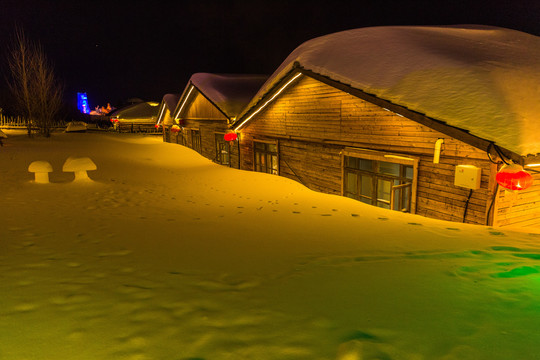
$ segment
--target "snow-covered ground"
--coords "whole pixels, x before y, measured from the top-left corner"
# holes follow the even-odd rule
[[[0,183],[2,196],[0,214],[0,360],[100,359],[131,360],[307,359],[311,360],[420,359],[460,360],[473,359],[537,359],[540,340],[540,235],[446,222],[374,208],[346,198],[313,192],[290,180],[270,175],[236,170],[214,164],[188,148],[162,142],[160,137],[123,134],[55,133],[51,139],[31,139],[6,130],[9,137],[0,149]],[[73,174],[60,171],[68,156],[89,156],[99,169],[88,173],[92,181],[73,183]],[[54,166],[50,184],[35,184],[26,169],[33,160],[47,160]]]

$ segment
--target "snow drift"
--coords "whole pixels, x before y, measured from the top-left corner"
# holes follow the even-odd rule
[[[13,360],[145,360],[222,360],[348,360],[371,359],[414,360],[488,360],[535,359],[540,337],[540,248],[538,235],[435,220],[374,207],[348,198],[314,192],[294,181],[273,175],[237,170],[215,164],[189,148],[162,142],[161,137],[104,133],[54,133],[50,139],[28,137],[9,130],[7,143],[0,150],[0,185],[3,193],[0,220],[0,359]],[[68,155],[91,157],[100,170],[92,173],[93,182],[73,182],[73,175],[60,171]],[[51,162],[50,184],[34,184],[27,165],[38,157]]]

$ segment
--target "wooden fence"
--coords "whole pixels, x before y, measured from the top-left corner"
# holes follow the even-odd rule
[[[0,128],[9,129],[26,129],[27,125],[27,121],[24,117],[18,116],[16,117],[0,114]],[[51,128],[56,128],[65,127],[66,125],[64,121],[59,120],[54,122],[51,126]],[[32,129],[38,129],[36,125],[32,121]]]
[[[129,121],[121,121],[114,124],[114,130],[118,132],[138,133],[155,134],[161,134],[162,130],[155,127],[154,123],[143,122]]]
[[[132,121],[118,122],[112,124],[109,117],[90,116],[84,119],[87,124],[93,124],[93,128],[107,129],[119,132],[139,133],[156,134],[161,134],[161,129],[157,129],[154,123]],[[22,117],[11,117],[0,114],[0,128],[7,129],[26,129],[26,119]],[[66,126],[65,121],[56,121],[51,127],[51,129],[58,128],[62,128]],[[38,130],[37,125],[33,124],[31,129]]]
[[[0,114],[0,128],[26,128],[26,119],[24,118],[19,116],[15,117],[11,117]]]

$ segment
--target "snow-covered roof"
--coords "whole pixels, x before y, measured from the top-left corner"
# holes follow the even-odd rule
[[[540,154],[540,37],[504,28],[474,25],[453,26],[398,26],[362,28],[335,33],[307,41],[294,50],[261,88],[245,109],[249,111],[270,90],[292,70],[296,61],[303,68],[418,112],[452,126],[466,130],[472,134],[493,142],[520,155]]]
[[[133,104],[117,110],[113,112],[110,116],[113,117],[117,117],[123,119],[150,118],[156,118],[157,114],[159,103],[155,102],[144,102],[142,103]]]
[[[167,108],[171,114],[173,112],[180,98],[180,95],[178,94],[165,94],[163,97],[162,101],[167,107]]]
[[[195,73],[190,77],[190,82],[224,113],[228,118],[236,117],[245,107],[268,78],[266,75],[232,74]]]

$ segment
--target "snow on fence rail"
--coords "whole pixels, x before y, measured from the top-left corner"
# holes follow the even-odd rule
[[[0,128],[14,128],[12,129],[21,128],[27,128],[27,119],[23,117],[19,116],[14,117],[12,116],[8,116],[0,114]],[[65,122],[60,120],[54,122],[51,126],[51,128],[65,127]],[[38,129],[37,125],[32,121],[32,129]]]
[[[156,128],[154,123],[132,121],[122,122],[118,122],[112,125],[109,117],[104,117],[92,116],[85,119],[86,124],[92,124],[98,128],[107,129],[113,126],[113,130],[117,132],[142,133],[155,134],[161,134],[161,130]],[[26,129],[27,125],[25,118],[20,116],[14,117],[0,114],[0,128],[9,129]],[[61,128],[66,126],[65,122],[60,120],[52,124],[50,128]],[[38,128],[36,124],[32,122],[32,129],[37,130]]]
[[[3,128],[25,128],[26,126],[26,119],[22,117],[19,116],[15,117],[11,117],[0,114],[0,127]]]

